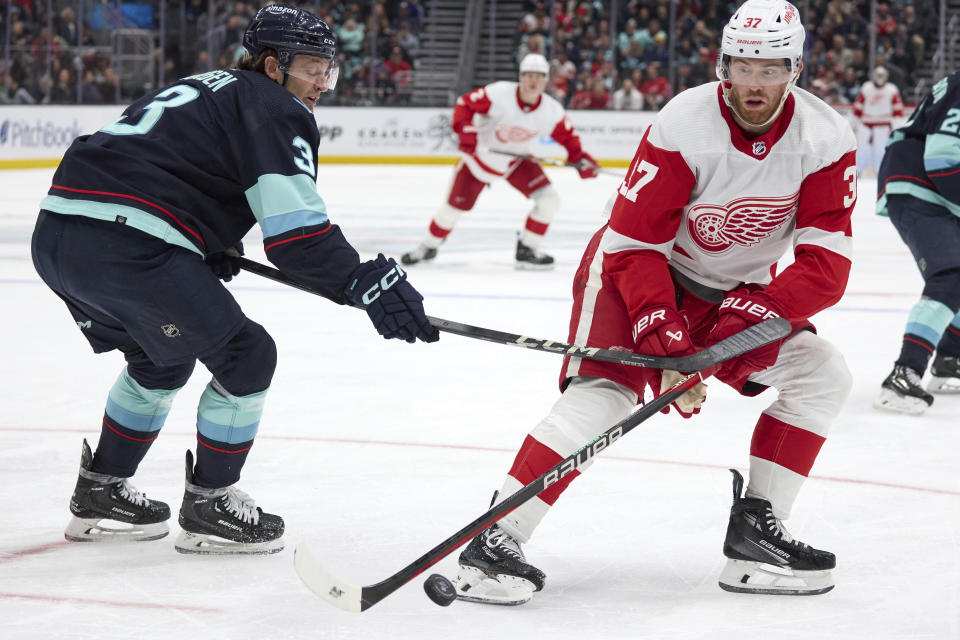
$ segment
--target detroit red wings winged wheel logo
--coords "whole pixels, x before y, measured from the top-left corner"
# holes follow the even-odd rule
[[[717,253],[723,252],[735,245],[746,246],[756,244],[769,236],[791,218],[795,212],[799,196],[798,192],[790,196],[778,198],[751,197],[738,199],[724,205],[703,204],[692,207],[688,212],[688,229],[692,238],[700,248],[708,252]]]
[[[529,141],[537,136],[537,131],[528,129],[524,127],[511,125],[498,125],[494,133],[497,140],[502,143],[521,143]]]

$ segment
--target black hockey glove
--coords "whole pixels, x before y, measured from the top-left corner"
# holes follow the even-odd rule
[[[436,342],[439,338],[439,331],[428,322],[422,303],[423,298],[406,279],[408,274],[392,259],[387,259],[380,253],[377,258],[360,264],[351,275],[344,293],[346,300],[351,304],[365,309],[379,334],[388,339],[399,338],[411,343],[419,339],[425,342]]]
[[[205,260],[216,276],[225,282],[231,281],[241,270],[240,265],[239,258],[244,254],[242,242],[238,242],[234,247],[229,248],[222,252],[213,253],[206,256]]]

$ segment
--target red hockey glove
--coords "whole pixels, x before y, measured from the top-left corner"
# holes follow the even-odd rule
[[[637,315],[633,324],[633,336],[639,353],[660,356],[685,356],[694,352],[694,347],[690,339],[687,320],[685,315],[670,307],[654,307],[646,309]],[[671,405],[686,419],[699,412],[706,395],[706,385],[698,383]],[[681,377],[677,372],[666,370],[662,371],[650,369],[649,382],[655,397],[660,395]],[[665,408],[661,412],[668,413],[670,408]]]
[[[587,153],[582,151],[568,154],[567,162],[577,165],[577,169],[579,174],[582,179],[596,178],[599,174],[599,166],[595,159]]]
[[[475,153],[477,145],[477,138],[476,127],[469,125],[463,127],[459,134],[459,140],[458,149],[465,154],[471,155]]]
[[[764,294],[761,285],[746,285],[727,293],[720,307],[717,323],[708,337],[708,343],[713,344],[763,320],[774,317],[783,317],[775,300]],[[715,377],[735,387],[741,387],[751,373],[763,370],[773,365],[777,359],[782,341],[780,340],[742,355],[723,364]]]

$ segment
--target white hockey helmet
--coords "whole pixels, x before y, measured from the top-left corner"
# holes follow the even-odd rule
[[[716,74],[722,85],[725,102],[730,105],[727,93],[730,85],[730,60],[735,57],[771,60],[784,59],[784,74],[769,74],[766,79],[758,76],[750,80],[759,84],[778,84],[787,83],[780,106],[766,124],[778,116],[787,97],[798,79],[801,68],[805,30],[796,7],[786,0],[747,0],[734,13],[722,32],[720,51],[716,63]]]
[[[545,75],[549,75],[549,64],[543,55],[535,53],[529,53],[520,61],[519,72],[520,76],[527,72],[541,73]]]

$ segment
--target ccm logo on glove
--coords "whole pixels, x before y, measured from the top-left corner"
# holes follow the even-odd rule
[[[394,263],[391,269],[381,277],[380,281],[375,283],[362,294],[361,299],[364,305],[368,305],[379,298],[382,292],[390,289],[407,274],[399,265]]]
[[[735,297],[725,297],[720,306],[720,310],[729,310],[738,311],[744,314],[755,316],[763,320],[780,317],[779,314],[765,306],[757,303],[749,298]]]

